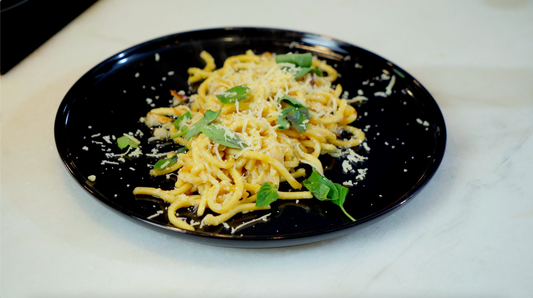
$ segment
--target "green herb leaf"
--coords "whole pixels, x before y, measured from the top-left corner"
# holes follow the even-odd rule
[[[278,116],[277,123],[278,127],[283,130],[285,129],[289,129],[290,127],[290,123],[287,119],[287,114],[293,110],[295,108],[290,107],[292,108],[287,108],[281,111],[283,112]]]
[[[130,146],[133,148],[137,148],[139,144],[136,142],[131,138],[125,135],[117,139],[117,144],[120,149],[123,149],[129,146]]]
[[[304,54],[293,54],[277,55],[276,58],[276,63],[292,63],[296,65],[296,66],[305,67],[310,67],[312,64],[312,54],[310,53],[306,53]]]
[[[188,128],[188,124],[192,117],[191,113],[188,110],[187,112],[177,118],[174,123],[174,127],[179,131],[175,134],[170,137],[172,139],[183,136],[187,132]]]
[[[306,108],[292,108],[293,110],[294,111],[290,111],[287,115],[287,120],[291,122],[291,123],[298,131],[303,132],[307,130],[308,126],[308,121],[311,117],[311,116],[308,109]]]
[[[302,67],[299,71],[294,74],[294,78],[298,78],[303,76],[308,73],[313,73],[321,77],[323,76],[322,70],[318,68],[316,68]]]
[[[268,182],[264,182],[260,189],[257,195],[256,204],[257,207],[261,207],[269,205],[275,201],[279,198],[279,195],[275,186]]]
[[[352,216],[348,214],[346,210],[344,209],[343,205],[345,201],[347,195],[349,191],[349,189],[337,183],[334,183],[339,193],[339,198],[335,200],[332,200],[332,202],[340,207],[344,214],[348,217],[353,221],[356,221]]]
[[[178,159],[177,155],[173,155],[175,156],[166,159],[162,159],[157,162],[154,166],[154,169],[165,169],[176,163]]]
[[[305,108],[305,106],[300,102],[298,100],[287,95],[284,95],[281,99],[280,101],[284,101],[293,107],[298,108]]]
[[[190,112],[188,110],[187,112],[183,114],[176,119],[174,123],[175,128],[179,130],[184,126],[186,126],[188,121],[193,118]]]
[[[313,173],[311,174],[309,178],[303,181],[304,186],[318,199],[322,201],[335,200],[339,198],[339,193],[338,189],[332,181],[321,175],[313,169]]]
[[[328,200],[327,196],[329,192],[330,188],[326,185],[319,182],[321,181],[311,181],[311,179],[308,179],[303,181],[304,186],[313,194],[313,196],[319,200],[324,201]]]
[[[283,109],[281,114],[278,117],[277,123],[280,129],[288,129],[291,123],[299,132],[306,131],[308,127],[308,121],[311,117],[309,110],[298,100],[287,95],[285,95],[279,100],[285,102],[292,107],[290,107]]]
[[[207,125],[199,128],[202,133],[203,133],[213,141],[219,144],[232,148],[239,149],[243,149],[247,147],[247,145],[233,132],[228,129],[218,125]]]
[[[188,149],[187,147],[181,147],[183,148],[179,148],[176,152],[176,154],[185,153],[189,150]]]
[[[238,86],[236,86],[227,90],[224,92],[215,96],[223,103],[233,103],[236,101],[245,100],[250,89],[249,87],[242,85]]]
[[[302,132],[306,131],[308,127],[308,121],[311,117],[309,110],[306,108],[289,107],[282,110],[282,113],[278,116],[277,123],[280,129],[288,129],[291,123],[298,131]]]
[[[353,221],[357,221],[347,213],[343,206],[347,195],[349,191],[349,189],[337,183],[334,183],[330,180],[323,176],[318,173],[313,169],[313,173],[311,174],[309,178],[303,181],[304,186],[312,193],[314,197],[322,201],[330,201],[339,206],[343,212],[348,217]]]
[[[189,129],[185,128],[184,129],[183,131],[179,131],[179,132],[175,134],[170,136],[170,139],[172,139],[183,136],[187,131]]]
[[[204,114],[204,116],[198,121],[190,126],[185,135],[185,138],[188,139],[199,134],[201,132],[200,128],[209,124],[215,120],[219,115],[221,112],[221,110],[217,111],[219,112],[214,112],[210,110],[207,110]]]
[[[157,164],[154,165],[154,169],[164,169],[171,166],[172,165],[177,162],[178,158],[178,155],[176,154],[184,153],[188,151],[188,148],[186,147],[182,147],[177,150],[175,155],[172,157],[166,159],[162,159],[155,163]]]

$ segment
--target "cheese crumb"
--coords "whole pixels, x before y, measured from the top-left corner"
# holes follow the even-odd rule
[[[345,186],[353,186],[353,184],[352,180],[347,180],[349,181],[344,181],[342,184]]]
[[[347,172],[353,173],[354,171],[352,166],[348,160],[344,160],[342,163],[343,172],[345,173],[349,173]]]
[[[156,217],[164,213],[164,211],[160,210],[158,210],[155,214],[148,216],[147,219],[151,219]]]
[[[94,175],[90,175],[89,177],[88,175],[88,180],[92,181],[93,183],[96,179],[96,176]]]
[[[365,142],[362,144],[364,149],[368,152],[370,151],[370,147],[368,146],[367,142]]]
[[[128,156],[133,157],[140,157],[142,155],[142,151],[141,151],[140,147],[137,147],[134,151],[129,154]]]
[[[369,168],[364,168],[366,169],[357,169],[358,173],[357,177],[356,175],[356,180],[363,180],[366,176],[368,169]]]
[[[385,97],[383,98],[387,97],[387,94],[386,93],[382,91],[377,91],[379,92],[375,92],[374,95],[376,97]]]

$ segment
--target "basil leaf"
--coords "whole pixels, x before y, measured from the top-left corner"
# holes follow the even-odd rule
[[[292,63],[296,65],[296,66],[305,67],[310,67],[312,64],[312,54],[310,53],[306,53],[304,54],[293,54],[277,55],[276,58],[276,63]]]
[[[314,197],[322,201],[330,201],[335,204],[339,206],[345,215],[353,221],[357,221],[347,213],[343,206],[347,195],[349,191],[349,189],[337,183],[334,183],[330,180],[323,176],[318,173],[313,169],[313,173],[311,174],[309,178],[303,181],[304,186],[312,193]]]
[[[288,113],[287,116],[287,120],[291,122],[291,123],[298,131],[303,132],[307,130],[308,126],[309,119],[311,118],[309,111],[307,108],[293,108],[293,110]]]
[[[223,127],[216,125],[205,125],[207,126],[200,127],[200,131],[210,138],[213,141],[224,146],[237,149],[243,149],[248,146],[233,132],[228,129],[224,129]]]
[[[187,147],[181,147],[183,148],[179,148],[176,152],[176,154],[185,153],[189,150],[188,149]]]
[[[210,110],[207,110],[204,114],[204,116],[198,121],[190,126],[185,136],[186,139],[188,139],[199,134],[201,132],[200,128],[207,125],[212,122],[218,117],[221,112],[221,110],[217,111],[219,112],[214,112]]]
[[[332,181],[321,175],[313,169],[313,173],[311,174],[309,178],[303,181],[304,186],[318,199],[322,201],[330,200],[334,200],[338,199],[339,195],[339,190]]]
[[[308,121],[311,117],[309,110],[306,108],[301,108],[289,107],[282,110],[282,113],[278,117],[277,122],[279,129],[288,129],[291,123],[298,131],[303,132],[307,130],[309,121]]]
[[[289,129],[290,127],[290,123],[286,118],[288,113],[292,111],[293,108],[287,108],[281,111],[283,112],[278,116],[277,123],[278,127],[283,130],[284,129]]]
[[[162,159],[157,162],[154,166],[154,169],[165,169],[176,163],[178,159],[177,155],[174,156],[166,159]]]
[[[172,139],[182,136],[187,132],[188,128],[187,123],[192,119],[192,115],[188,110],[187,112],[177,118],[174,123],[174,127],[179,131],[175,134],[170,137]]]
[[[170,139],[172,139],[183,136],[188,131],[187,127],[183,127],[182,130],[175,134],[170,136]]]
[[[287,95],[284,95],[279,101],[284,101],[291,106],[282,110],[282,112],[278,118],[277,123],[280,129],[288,129],[291,123],[299,132],[307,131],[308,125],[308,121],[311,117],[309,110],[300,102],[298,100]]]
[[[179,130],[184,126],[186,126],[187,123],[192,117],[191,113],[188,110],[187,112],[177,118],[174,123],[174,127]]]
[[[329,187],[324,184],[320,183],[320,181],[314,181],[311,179],[307,179],[303,181],[304,186],[312,193],[314,197],[321,201],[326,201],[327,199],[327,195],[329,192]]]
[[[133,140],[129,137],[125,135],[117,139],[117,144],[120,149],[123,149],[127,147],[127,146],[131,146],[133,148],[137,148],[139,144]]]
[[[349,191],[349,189],[337,183],[334,183],[339,193],[339,198],[335,200],[332,200],[332,202],[340,207],[344,214],[348,217],[353,221],[356,221],[352,216],[348,214],[346,210],[344,209],[343,205],[345,201],[347,195]]]
[[[298,78],[303,76],[308,73],[313,73],[321,77],[323,76],[322,70],[317,68],[302,67],[299,71],[294,74],[294,78]]]
[[[220,94],[216,95],[217,98],[223,103],[231,103],[245,99],[246,99],[248,91],[251,89],[247,86],[241,85],[240,86],[236,86],[227,90]]]
[[[293,107],[298,108],[305,108],[305,106],[300,102],[298,100],[287,95],[284,95],[281,99],[280,101],[284,101],[286,102]]]
[[[184,153],[188,151],[188,148],[186,147],[182,147],[177,150],[175,155],[172,157],[166,159],[162,159],[155,163],[157,164],[154,165],[154,169],[164,169],[172,165],[177,162],[178,158],[178,155],[176,154]]]
[[[260,188],[259,192],[257,194],[256,205],[257,207],[261,207],[269,205],[275,201],[279,198],[279,195],[277,191],[275,186],[268,182],[265,182]]]

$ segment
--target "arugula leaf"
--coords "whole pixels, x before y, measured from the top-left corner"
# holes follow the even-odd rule
[[[257,207],[261,207],[269,205],[275,201],[279,198],[279,195],[277,191],[275,186],[268,182],[265,182],[260,188],[259,192],[257,194],[256,205]]]
[[[172,139],[182,136],[187,132],[188,128],[187,123],[192,119],[192,115],[188,110],[187,112],[177,118],[174,123],[174,127],[179,131],[175,134],[170,137]]]
[[[296,66],[305,67],[310,67],[312,64],[312,54],[310,53],[306,53],[304,54],[291,54],[277,55],[276,58],[276,63],[292,63],[296,65]]]
[[[298,72],[294,74],[294,78],[298,78],[303,76],[308,73],[313,73],[321,77],[323,76],[322,70],[318,68],[316,68],[302,67]]]
[[[162,159],[155,163],[157,164],[154,165],[154,169],[164,169],[169,167],[175,163],[176,163],[178,159],[177,155],[173,155],[175,156],[166,159]]]
[[[308,121],[311,117],[309,110],[306,108],[289,107],[282,110],[282,113],[278,116],[277,123],[280,129],[288,129],[291,123],[298,131],[302,132],[306,131],[308,127]]]
[[[215,120],[219,115],[221,112],[221,110],[217,111],[219,112],[214,112],[210,110],[207,110],[204,114],[204,116],[198,121],[190,126],[185,135],[185,138],[188,139],[199,134],[201,132],[200,128],[209,124]]]
[[[247,146],[236,134],[217,125],[205,125],[207,126],[199,127],[200,131],[210,138],[213,141],[219,144],[232,148],[239,149],[243,149],[247,147]]]
[[[314,197],[322,201],[330,201],[335,204],[339,206],[343,212],[348,217],[353,221],[357,221],[347,213],[343,206],[347,195],[349,191],[349,189],[337,183],[334,183],[330,180],[323,176],[318,173],[313,169],[313,173],[311,174],[309,178],[303,181],[304,186],[312,193]]]
[[[131,146],[133,148],[137,148],[139,144],[133,140],[133,139],[128,136],[125,135],[117,139],[117,144],[120,149],[123,149],[127,147],[127,146]]]
[[[239,85],[229,89],[222,93],[215,96],[223,103],[233,103],[233,102],[242,100],[246,99],[248,93],[250,89],[249,87],[243,85]]]

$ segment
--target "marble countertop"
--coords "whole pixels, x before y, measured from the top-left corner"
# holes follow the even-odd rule
[[[533,291],[533,114],[533,2],[525,0],[427,1],[331,1],[326,5],[321,1],[107,1],[99,1],[1,78],[1,297],[353,297],[532,297]],[[324,34],[362,47],[395,62],[419,80],[435,98],[446,120],[448,139],[445,157],[433,178],[417,197],[395,213],[354,233],[332,240],[295,247],[253,250],[217,247],[193,243],[137,225],[111,211],[95,200],[76,183],[65,169],[55,147],[53,128],[57,108],[67,91],[84,73],[106,58],[140,42],[176,32],[227,26],[275,27]]]

